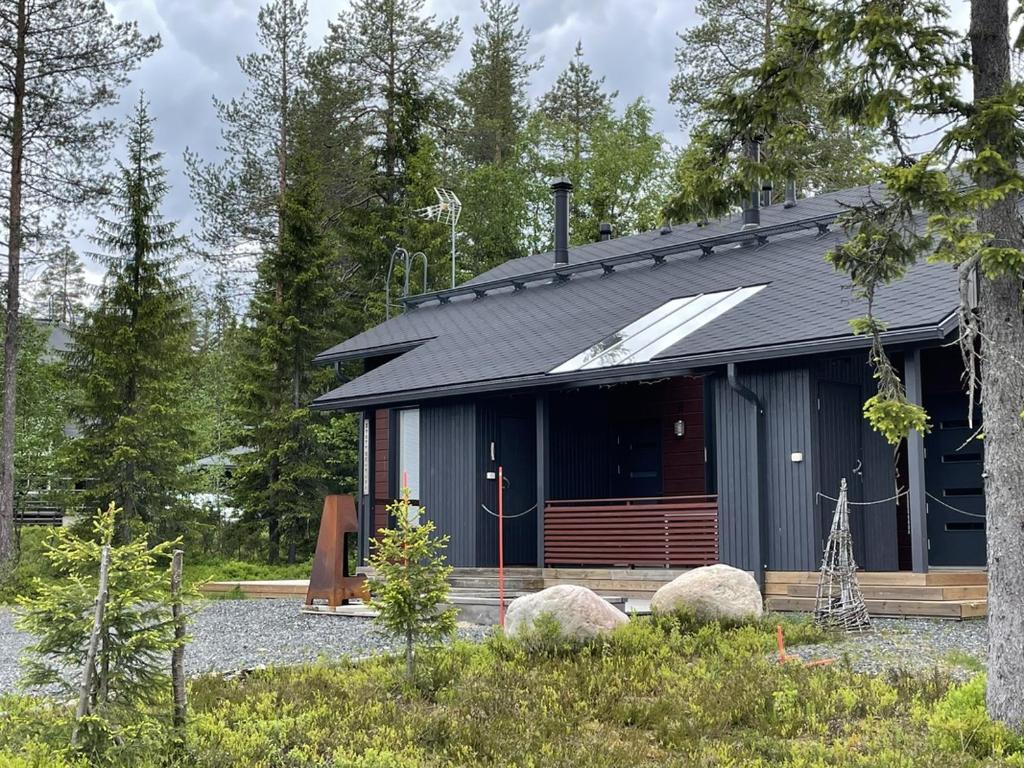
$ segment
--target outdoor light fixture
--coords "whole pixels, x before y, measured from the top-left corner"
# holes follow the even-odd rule
[[[685,433],[685,424],[683,420],[676,420],[673,425],[673,431],[675,436],[679,438],[683,437]]]

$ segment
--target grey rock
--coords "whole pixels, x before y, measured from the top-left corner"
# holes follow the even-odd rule
[[[722,564],[718,564],[694,569],[685,573],[658,589],[651,601],[652,612],[663,614],[682,609],[689,609],[700,618],[740,620],[760,618],[763,612],[762,598],[757,583],[748,572]]]
[[[548,588],[536,593],[517,597],[509,606],[506,613],[506,633],[512,637],[532,629],[537,618],[543,614],[549,614],[557,621],[563,634],[573,639],[591,639],[603,633],[609,632],[629,621],[626,615],[589,589],[581,586],[566,584]]]

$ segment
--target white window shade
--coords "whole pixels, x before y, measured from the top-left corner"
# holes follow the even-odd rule
[[[673,299],[646,314],[555,368],[549,373],[560,373],[647,362],[656,356],[760,291],[766,285],[758,285]]]
[[[403,409],[398,412],[398,482],[401,489],[406,486],[409,490],[410,499],[420,500],[420,417],[419,409]],[[410,508],[410,518],[418,521],[419,513],[419,508],[414,506]]]

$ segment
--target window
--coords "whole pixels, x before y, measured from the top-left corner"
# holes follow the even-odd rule
[[[672,299],[550,371],[551,374],[646,362],[760,291],[766,285],[759,285]]]
[[[416,408],[398,410],[397,460],[399,494],[403,487],[408,487],[411,499],[418,501],[420,497],[420,411]],[[414,522],[418,522],[419,514],[419,506],[410,506],[410,517]]]

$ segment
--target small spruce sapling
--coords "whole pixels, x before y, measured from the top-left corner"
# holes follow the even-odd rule
[[[142,538],[121,546],[112,546],[118,510],[112,502],[106,510],[99,510],[94,518],[92,536],[80,536],[68,528],[57,529],[45,545],[45,554],[58,578],[45,582],[38,579],[31,597],[19,597],[19,628],[36,636],[23,661],[23,683],[28,686],[54,686],[76,700],[93,630],[99,566],[104,546],[110,546],[107,598],[103,612],[95,661],[88,689],[86,714],[75,728],[79,748],[97,758],[115,743],[131,744],[134,736],[158,727],[157,707],[166,708],[170,693],[167,653],[183,645],[188,639],[175,631],[180,622],[172,614],[173,597],[166,566],[178,541],[162,542],[150,548]]]
[[[410,503],[410,490],[404,487],[401,498],[388,506],[388,511],[395,521],[395,527],[381,530],[369,562],[376,575],[370,582],[372,608],[378,612],[377,621],[390,633],[405,640],[406,668],[409,678],[414,674],[414,643],[441,640],[455,633],[455,607],[442,608],[449,595],[448,578],[453,568],[447,564],[444,552],[450,536],[434,536],[435,524],[423,517],[423,509],[416,510]]]

